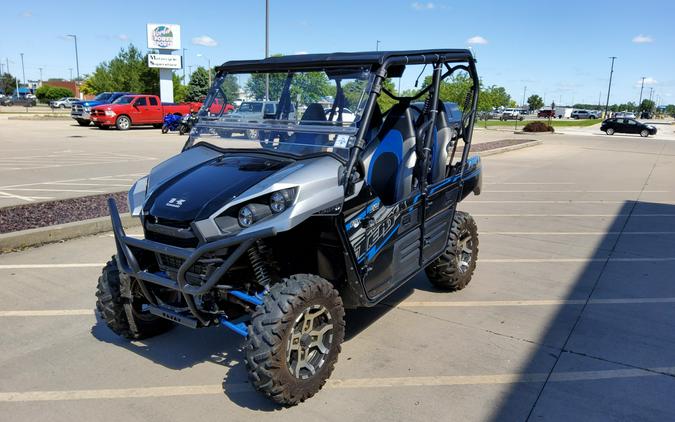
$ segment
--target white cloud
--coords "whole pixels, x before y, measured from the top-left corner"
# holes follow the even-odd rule
[[[119,34],[115,37],[119,40],[122,41],[127,41],[129,40],[129,36],[126,34]]]
[[[20,16],[25,18],[29,18],[33,16],[32,11],[28,10],[21,12]]]
[[[636,36],[632,39],[633,44],[634,43],[641,44],[647,43],[651,43],[654,41],[652,37],[646,35],[640,34]]]
[[[209,36],[207,35],[203,35],[201,36],[192,38],[192,43],[193,45],[197,45],[209,47],[214,47],[218,45],[217,41]]]
[[[467,43],[473,45],[483,45],[488,44],[488,40],[481,36],[477,35],[467,39]]]
[[[437,6],[432,2],[416,2],[418,1],[411,3],[411,7],[416,10],[431,10],[435,8]]]
[[[646,86],[659,84],[658,83],[658,81],[651,77],[646,77],[644,81],[644,85]],[[640,78],[640,79],[636,81],[635,86],[637,87],[641,87],[642,85],[642,78]]]
[[[309,53],[306,51],[297,51],[292,54],[297,55],[305,55]]]

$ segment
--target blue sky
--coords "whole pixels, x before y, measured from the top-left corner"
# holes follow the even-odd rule
[[[572,0],[552,2],[522,0],[515,2],[483,1],[378,1],[271,0],[270,21],[271,53],[281,53],[373,50],[380,39],[380,49],[457,48],[473,47],[476,51],[479,72],[485,83],[505,86],[511,95],[520,102],[526,85],[528,97],[533,92],[545,97],[546,103],[598,102],[600,94],[604,105],[609,74],[610,56],[616,56],[611,102],[637,101],[640,93],[639,80],[646,76],[645,95],[654,87],[654,96],[666,104],[675,102],[675,2],[668,0],[646,2],[597,0],[593,2]],[[145,25],[150,22],[180,24],[187,65],[206,65],[206,56],[215,64],[226,60],[262,57],[264,53],[264,0],[187,2],[183,1],[36,1],[8,1],[3,7],[3,21],[0,40],[0,57],[4,66],[8,57],[11,72],[20,76],[20,52],[24,53],[26,79],[38,79],[40,66],[44,77],[69,77],[69,68],[75,68],[73,41],[63,36],[70,32],[78,35],[81,74],[91,72],[100,61],[112,58],[120,48],[131,42],[146,49]],[[413,82],[403,80],[404,88]]]

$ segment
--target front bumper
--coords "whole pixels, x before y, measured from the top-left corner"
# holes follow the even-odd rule
[[[142,292],[155,312],[162,311],[167,315],[176,313],[170,309],[163,309],[158,303],[157,299],[148,287],[147,283],[153,284],[179,292],[183,297],[193,317],[206,327],[213,319],[199,311],[195,303],[194,297],[206,293],[213,288],[234,263],[251,247],[256,240],[274,235],[275,231],[271,228],[244,235],[228,237],[204,244],[195,248],[181,248],[145,239],[139,239],[127,236],[124,231],[114,198],[109,198],[108,203],[117,252],[116,259],[120,271],[136,279]],[[183,261],[176,272],[175,279],[170,277],[164,272],[151,272],[141,267],[134,251],[147,251],[171,256]],[[198,285],[188,283],[186,276],[188,270],[207,254],[227,250],[227,256],[220,265],[212,271],[204,282]],[[231,290],[231,294],[248,303],[256,306],[260,304],[260,299],[254,296],[249,296],[239,291]]]
[[[106,115],[91,115],[90,120],[95,123],[100,125],[107,126],[113,125],[115,122],[115,117],[111,117]]]
[[[86,120],[90,120],[90,116],[91,117],[89,112],[81,111],[72,111],[71,114],[71,118],[75,119]]]

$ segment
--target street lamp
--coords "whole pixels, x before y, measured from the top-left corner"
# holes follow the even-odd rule
[[[646,78],[643,76],[642,78],[640,95],[638,103],[638,107],[640,107],[642,100],[643,90],[644,86],[644,82]]]
[[[265,58],[269,58],[269,0],[265,0]],[[265,100],[269,100],[269,73],[266,73],[265,90]]]
[[[182,58],[183,76],[183,85],[187,84],[186,83],[186,61],[185,59],[186,57],[185,53],[188,49],[187,48],[183,48],[182,50],[183,54]]]
[[[77,36],[73,34],[67,34],[68,37],[72,37],[74,40],[75,47],[76,63],[76,70],[77,80],[79,83],[80,79],[79,64],[78,49],[77,40]]]
[[[22,70],[22,74],[23,84],[26,85],[25,71],[24,64],[24,53],[20,53],[21,58]]]
[[[379,51],[379,46],[381,42],[380,40],[376,40],[376,51]]]
[[[609,82],[605,111],[605,119],[608,115],[608,111],[610,94],[611,90],[612,78],[613,72],[614,62],[617,57],[616,56],[613,56],[609,57],[611,60],[611,66]]]
[[[196,57],[201,57],[207,60],[208,62],[208,80],[209,88],[211,85],[211,65],[210,58],[207,58],[200,53],[196,55],[198,56]]]

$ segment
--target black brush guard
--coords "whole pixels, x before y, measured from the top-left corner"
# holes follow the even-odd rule
[[[151,313],[174,321],[193,328],[197,327],[198,320],[204,327],[214,320],[212,316],[207,317],[198,310],[193,297],[203,294],[212,289],[229,269],[252,245],[257,240],[275,235],[275,231],[271,228],[239,236],[231,236],[201,245],[196,248],[181,248],[149,240],[129,237],[125,234],[115,200],[109,197],[108,204],[117,251],[116,258],[120,271],[136,279],[143,294],[150,303],[149,309]],[[163,273],[153,273],[142,269],[131,248],[135,248],[171,256],[184,260],[176,272],[176,280],[168,277]],[[187,272],[194,264],[206,254],[224,250],[228,250],[227,258],[211,274],[204,283],[197,285],[189,284],[186,279]],[[150,283],[180,292],[186,303],[191,313],[197,320],[182,316],[171,309],[163,308],[158,304],[155,296],[148,288],[146,283]],[[230,293],[237,298],[255,306],[259,305],[262,301],[258,298],[233,289]]]

